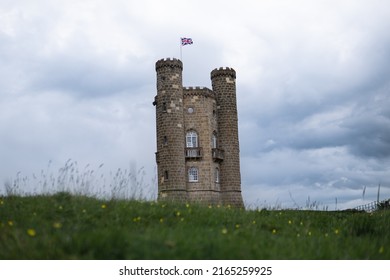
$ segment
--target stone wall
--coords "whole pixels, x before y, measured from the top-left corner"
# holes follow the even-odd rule
[[[218,68],[220,69],[215,69],[211,72],[212,88],[216,96],[217,104],[218,126],[219,132],[220,146],[224,151],[224,159],[221,163],[221,188],[223,203],[226,204],[232,204],[241,207],[243,204],[241,193],[241,184],[240,165],[239,150],[238,127],[238,116],[236,98],[236,73],[234,69],[230,68]]]
[[[184,88],[184,113],[185,131],[195,131],[198,136],[198,144],[202,151],[202,157],[194,159],[186,159],[186,171],[193,166],[199,169],[199,182],[187,182],[187,190],[192,193],[190,195],[190,200],[197,201],[213,201],[217,202],[219,197],[219,185],[215,181],[215,169],[219,167],[219,163],[213,161],[212,154],[212,137],[213,133],[218,131],[217,125],[216,106],[215,94],[209,88],[203,88],[198,87],[194,88]],[[212,196],[212,198],[206,199],[207,195]]]
[[[169,196],[174,197],[182,197],[186,192],[186,184],[184,171],[185,169],[185,160],[183,156],[184,146],[184,127],[183,104],[182,73],[182,61],[175,59],[168,59],[164,60],[160,60],[156,63],[157,79],[157,95],[155,99],[156,108],[157,140],[158,178],[158,197],[161,198]]]

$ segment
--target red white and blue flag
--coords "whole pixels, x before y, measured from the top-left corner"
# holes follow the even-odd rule
[[[191,44],[193,44],[193,40],[190,38],[181,38],[181,45],[183,46]]]

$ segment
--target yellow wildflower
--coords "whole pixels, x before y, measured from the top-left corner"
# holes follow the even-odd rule
[[[139,215],[138,217],[135,217],[133,218],[133,222],[138,222],[142,219],[141,218]]]
[[[235,227],[237,229],[241,228],[240,227],[240,224],[236,224]]]
[[[33,229],[31,228],[27,230],[27,234],[32,237],[35,237],[36,235],[36,231]]]
[[[382,254],[384,252],[384,248],[382,245],[379,249],[379,253]]]
[[[223,228],[221,232],[223,234],[227,234],[228,232],[229,231],[225,228]]]
[[[291,226],[292,222],[291,219],[290,221],[289,219],[288,224],[290,224]]]
[[[276,234],[277,230],[276,232],[276,229],[273,229],[272,232],[272,234]]]
[[[13,221],[8,221],[8,225],[12,227],[14,225]]]
[[[104,204],[102,204],[101,207],[102,209],[106,209],[108,207]]]
[[[336,228],[334,232],[336,235],[339,234],[339,230],[337,229]]]
[[[60,229],[62,226],[62,224],[58,222],[54,222],[56,223],[53,223],[53,228],[58,229]]]
[[[164,222],[164,219],[162,218],[160,218],[159,222],[162,223]]]

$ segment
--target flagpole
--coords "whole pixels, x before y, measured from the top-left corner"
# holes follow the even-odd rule
[[[182,47],[183,43],[182,45],[182,40],[180,37],[180,59],[182,62]]]
[[[180,60],[183,64],[182,56],[182,52],[183,42],[181,37],[180,40]],[[184,81],[184,73],[182,73],[182,85]]]

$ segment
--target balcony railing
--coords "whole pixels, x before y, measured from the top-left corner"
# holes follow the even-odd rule
[[[202,148],[200,147],[197,147],[193,148],[185,148],[185,155],[186,159],[198,159],[202,158]]]
[[[216,148],[213,148],[212,151],[212,156],[214,161],[222,161],[224,158],[224,150]]]

